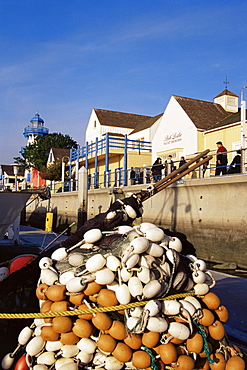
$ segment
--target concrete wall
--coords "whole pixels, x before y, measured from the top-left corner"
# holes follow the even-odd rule
[[[188,239],[196,248],[198,256],[209,261],[220,262],[236,262],[239,267],[247,268],[247,194],[246,190],[247,182],[247,175],[235,175],[233,176],[224,176],[201,179],[185,180],[183,184],[173,185],[144,202],[144,212],[143,219],[136,222],[149,221],[161,226],[184,233]],[[63,230],[70,222],[78,220],[78,208],[77,193],[54,194],[50,201],[50,209],[54,214],[54,227],[59,231]],[[100,212],[104,212],[117,197],[124,197],[129,192],[136,192],[146,185],[127,187],[113,194],[113,189],[97,189],[89,191],[88,198],[88,218],[92,218]],[[45,227],[45,213],[48,209],[48,201],[41,202],[37,200],[27,208],[29,222],[41,221],[37,227]]]
[[[184,184],[170,187],[145,202],[144,209],[145,221],[151,221],[158,225],[165,227],[184,233],[188,239],[196,248],[198,255],[202,258],[210,261],[219,262],[236,262],[239,267],[247,267],[247,205],[246,182],[246,176],[240,175],[231,176],[226,176],[217,178],[211,178],[200,180],[186,180]]]

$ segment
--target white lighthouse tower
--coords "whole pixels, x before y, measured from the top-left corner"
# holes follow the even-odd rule
[[[49,133],[49,129],[45,127],[44,126],[44,121],[40,116],[37,112],[34,117],[30,120],[30,125],[24,128],[23,136],[27,139],[27,145],[33,144],[34,141],[37,136],[44,136],[48,134]]]
[[[27,143],[26,146],[33,144],[35,139],[39,136],[45,136],[49,134],[49,129],[44,126],[44,121],[37,112],[34,117],[30,120],[30,124],[26,127],[25,126],[23,134],[26,139],[27,139]],[[34,187],[39,187],[44,185],[46,181],[42,179],[38,170],[32,167],[31,169],[26,169],[25,172],[25,179],[29,186]]]

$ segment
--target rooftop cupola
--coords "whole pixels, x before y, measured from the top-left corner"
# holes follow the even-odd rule
[[[237,95],[229,90],[227,89],[224,90],[214,98],[214,103],[220,104],[226,111],[233,112],[233,113],[238,112],[238,95]]]

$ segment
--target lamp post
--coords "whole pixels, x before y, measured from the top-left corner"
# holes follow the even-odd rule
[[[18,165],[13,165],[13,170],[15,178],[15,191],[19,190],[18,189],[18,184],[17,177],[19,168]]]
[[[1,165],[0,166],[0,176],[1,186],[0,190],[3,190],[4,188],[4,182],[3,173]]]
[[[246,172],[245,167],[245,158],[246,140],[246,102],[244,99],[244,90],[247,86],[243,86],[241,90],[241,150],[242,148],[241,155],[241,172],[244,173]]]
[[[65,176],[65,165],[68,164],[69,160],[69,157],[68,156],[64,156],[63,158],[62,156],[62,192],[64,192],[64,188]]]

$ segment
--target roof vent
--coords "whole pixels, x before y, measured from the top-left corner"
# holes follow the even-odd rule
[[[226,111],[236,113],[234,112],[238,112],[238,95],[234,94],[234,93],[227,89],[224,90],[214,98],[214,103],[220,104]]]

